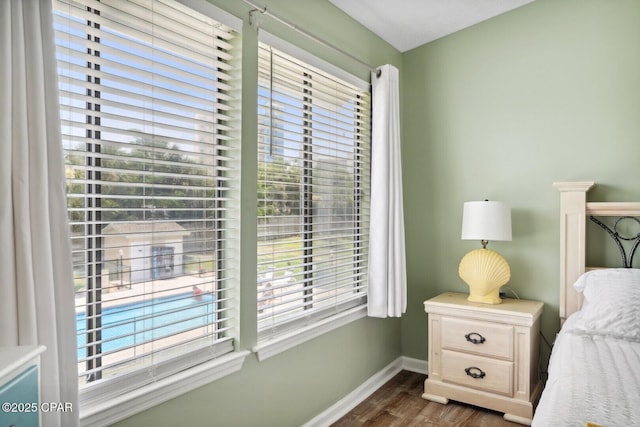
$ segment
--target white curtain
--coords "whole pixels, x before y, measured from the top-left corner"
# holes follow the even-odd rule
[[[60,132],[60,123],[51,0],[1,0],[0,6],[0,346],[45,345],[47,350],[41,355],[41,402],[71,403],[74,411],[63,413],[41,413],[44,426],[78,426],[76,340],[73,281],[70,244],[66,210],[63,156]]]
[[[370,218],[368,315],[372,317],[400,317],[406,310],[407,293],[406,288],[406,268],[401,157],[399,105],[399,76],[398,69],[389,64],[379,67],[381,74],[372,73],[372,147],[371,170],[371,214]]]

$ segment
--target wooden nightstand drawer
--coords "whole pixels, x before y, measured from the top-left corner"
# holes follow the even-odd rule
[[[502,358],[510,361],[513,360],[513,326],[485,322],[447,317],[442,317],[442,348],[447,349],[468,352],[485,356]]]
[[[495,360],[457,352],[442,350],[442,378],[444,382],[449,382],[481,390],[500,394],[511,397],[513,393],[513,363],[499,360]]]

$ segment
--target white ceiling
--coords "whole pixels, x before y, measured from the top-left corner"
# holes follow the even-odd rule
[[[535,0],[328,0],[333,4],[389,43],[398,50],[403,52],[437,39],[529,3]]]

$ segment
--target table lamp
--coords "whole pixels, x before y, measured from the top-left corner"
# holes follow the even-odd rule
[[[464,256],[459,265],[459,275],[469,286],[469,301],[490,304],[498,304],[502,302],[499,293],[500,288],[510,280],[510,268],[505,259],[498,252],[485,248],[490,240],[505,241],[512,241],[511,216],[510,208],[505,202],[485,201],[464,202],[461,240],[480,240],[482,247],[471,251]]]

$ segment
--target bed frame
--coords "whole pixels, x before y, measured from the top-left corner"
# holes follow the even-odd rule
[[[582,273],[593,268],[585,266],[586,250],[586,221],[588,216],[640,217],[640,202],[586,202],[586,194],[595,184],[591,181],[581,181],[579,182],[557,182],[553,184],[560,193],[560,291],[559,314],[562,325],[569,315],[580,309],[582,302],[582,294],[575,291],[573,284]],[[626,262],[625,258],[623,253],[623,262]]]

